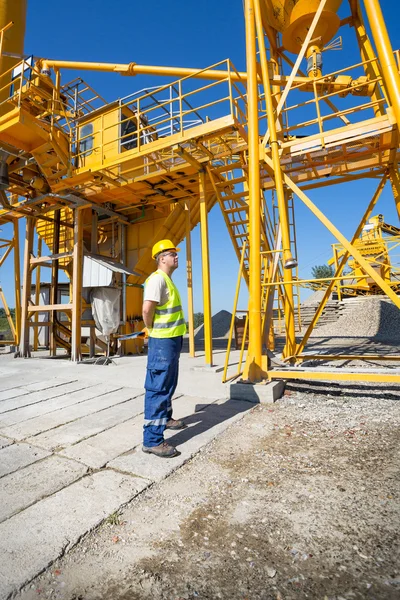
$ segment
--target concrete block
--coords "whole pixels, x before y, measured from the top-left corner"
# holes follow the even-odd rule
[[[210,373],[218,373],[223,371],[224,370],[224,366],[218,365],[211,365],[209,366],[205,365],[196,365],[198,366],[191,367],[190,370],[193,371],[203,372]]]
[[[6,476],[1,481],[0,522],[8,518],[45,497],[49,496],[66,486],[81,478],[87,471],[87,467],[79,463],[56,456],[51,456],[39,462],[30,465]]]
[[[0,564],[0,600],[4,600],[28,583],[68,549],[75,545],[83,535],[101,523],[104,519],[133,498],[149,484],[146,480],[110,471],[104,471],[83,478],[49,497],[35,504],[0,524],[0,553],[2,557]]]
[[[17,348],[17,346],[13,345],[8,345],[4,346],[1,346],[0,349],[0,353],[3,354],[7,354],[16,352]]]
[[[274,381],[267,383],[255,384],[243,383],[239,382],[230,385],[230,395],[231,399],[242,400],[254,403],[272,403],[279,399],[283,394],[285,386],[285,381]]]
[[[17,443],[8,446],[0,450],[0,477],[4,476],[30,464],[38,461],[50,455],[50,453],[45,450],[26,444],[21,444]]]

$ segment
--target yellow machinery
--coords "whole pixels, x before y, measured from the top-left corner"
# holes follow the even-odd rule
[[[354,245],[363,257],[395,293],[400,294],[400,272],[399,261],[392,261],[391,257],[400,246],[400,228],[386,223],[382,214],[379,214],[370,218],[363,228],[360,237],[355,241]],[[372,295],[381,294],[381,290],[377,285],[374,279],[365,272],[360,264],[353,258],[349,258],[346,267],[346,280],[337,281],[336,288],[339,300],[344,296]],[[327,263],[337,268],[340,260],[346,252],[340,244],[333,244],[333,258]]]
[[[249,289],[249,304],[246,319],[250,341],[242,377],[252,382],[281,377],[299,377],[298,370],[270,370],[266,349],[272,345],[272,311],[277,299],[285,317],[285,357],[289,365],[302,362],[305,345],[333,287],[337,285],[350,255],[369,279],[400,308],[399,298],[385,277],[361,254],[357,241],[388,179],[392,185],[397,209],[400,214],[400,185],[397,163],[400,86],[398,55],[392,51],[378,0],[362,0],[377,51],[368,36],[358,0],[246,0],[244,8],[246,31],[246,72],[238,72],[228,59],[202,70],[150,65],[76,62],[44,59],[7,62],[9,33],[14,31],[19,45],[15,53],[22,53],[25,1],[0,0],[0,189],[0,222],[26,220],[21,322],[17,326],[21,356],[29,356],[29,332],[39,312],[48,312],[52,355],[60,343],[70,349],[72,360],[78,360],[82,354],[81,326],[90,326],[92,352],[94,347],[94,323],[85,311],[90,304],[83,288],[82,264],[86,255],[99,255],[124,267],[115,277],[123,292],[120,332],[129,333],[129,315],[140,315],[143,282],[152,270],[151,247],[160,238],[170,238],[177,244],[186,239],[190,336],[190,353],[194,353],[190,230],[199,222],[201,227],[202,272],[206,363],[212,365],[212,337],[207,213],[218,202],[240,264],[239,278],[243,278]],[[298,283],[294,200],[302,202],[334,235],[343,248],[336,271],[313,321],[300,343],[295,336],[296,287]],[[306,194],[310,190],[365,178],[379,181],[352,239],[348,241]],[[156,89],[133,94],[120,101],[106,102],[81,78],[68,82],[68,69],[119,73],[125,76],[144,74],[170,76],[172,82]],[[324,72],[322,54],[337,45],[334,37],[342,27],[351,27],[360,58],[356,65],[340,64],[335,72]],[[49,305],[41,306],[29,297],[32,280],[46,264],[52,272],[52,295]],[[57,304],[58,273],[61,269],[69,275],[71,291],[69,301]],[[34,228],[51,252],[42,256],[33,249]],[[387,380],[395,375],[373,374],[374,379]],[[68,316],[68,326],[59,317],[61,312]],[[327,378],[346,378],[346,374],[338,373]],[[351,379],[364,378],[363,374],[351,374]],[[326,372],[311,376],[327,379]],[[12,4],[14,17],[7,11]]]

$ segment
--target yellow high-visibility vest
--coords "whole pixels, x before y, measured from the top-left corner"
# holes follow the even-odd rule
[[[181,299],[177,288],[168,275],[159,269],[151,274],[145,283],[146,284],[154,275],[159,274],[164,278],[169,292],[169,300],[162,306],[158,305],[155,310],[153,326],[149,331],[149,336],[156,338],[170,338],[184,335],[186,332],[186,323],[181,303]]]

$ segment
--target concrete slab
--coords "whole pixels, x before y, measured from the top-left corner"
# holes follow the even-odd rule
[[[24,397],[30,404],[0,415],[0,427],[24,421],[34,417],[52,412],[104,394],[109,392],[116,391],[116,387],[112,385],[102,384],[97,385],[74,382],[74,383],[42,391],[36,392]],[[33,396],[35,401],[31,400]]]
[[[0,478],[19,469],[42,459],[50,455],[50,453],[43,449],[35,447],[29,444],[21,444],[17,443],[8,446],[0,450]]]
[[[142,445],[143,431],[143,414],[123,423],[115,426],[65,449],[60,454],[80,461],[93,468],[100,468],[117,457],[132,450],[137,446]],[[206,405],[203,399],[184,396],[173,399],[173,410],[175,418],[182,418],[192,414],[198,409],[203,409]],[[43,437],[47,434],[43,434],[34,438],[37,444],[51,450],[48,440],[43,443]],[[52,443],[53,448],[61,429],[71,428],[76,423],[54,430]],[[136,415],[143,411],[143,398],[140,398],[140,405]]]
[[[106,465],[107,463],[120,455],[130,451],[142,443],[143,421],[143,416],[140,415],[115,426],[65,449],[60,454],[79,461],[94,469],[98,469]]]
[[[247,401],[253,403],[272,403],[282,397],[285,386],[285,381],[274,381],[269,383],[255,384],[243,383],[239,382],[230,385],[230,397],[233,399]]]
[[[36,417],[24,422],[7,427],[2,428],[1,432],[6,436],[21,440],[76,420],[86,415],[95,413],[133,398],[138,395],[141,391],[124,388],[111,392],[54,412]]]
[[[52,388],[67,384],[67,383],[71,383],[74,381],[78,381],[78,378],[70,379],[65,379],[54,377],[46,380],[23,384],[24,389],[27,389],[31,391],[38,391],[50,388]]]
[[[56,407],[64,402],[68,402],[69,396],[71,404],[90,398],[99,393],[102,386],[87,385],[86,383],[72,382],[59,387],[29,393],[21,397],[17,397],[0,403],[0,427],[17,422],[22,421],[42,413],[51,412],[52,403],[45,401],[50,401],[56,398],[62,398],[58,402],[54,403]],[[113,391],[116,386],[109,386],[108,391]]]
[[[223,399],[208,405],[197,405],[197,411],[184,419],[189,428],[178,431],[166,431],[165,438],[180,450],[183,448],[192,455],[198,451],[222,432],[230,425],[243,417],[245,413],[252,408],[249,402]]]
[[[109,462],[107,466],[121,471],[130,473],[156,481],[163,479],[179,467],[232,423],[241,418],[250,408],[248,403],[225,399],[206,406],[203,401],[200,411],[185,416],[187,428],[181,431],[167,431],[164,437],[176,445],[181,454],[177,457],[169,459],[162,459],[150,454],[143,453],[140,445],[132,451]],[[184,417],[176,411],[175,417]],[[200,406],[199,399],[195,399]]]
[[[0,402],[9,400],[12,398],[17,398],[26,395],[30,393],[29,390],[26,390],[21,387],[16,387],[5,390],[4,390],[0,392]]]
[[[13,443],[13,440],[6,438],[2,436],[0,436],[0,449],[4,448],[4,447],[8,446]]]
[[[1,481],[0,522],[17,513],[45,497],[49,496],[79,479],[87,472],[87,468],[83,465],[71,460],[65,459],[58,456],[51,456],[39,462],[30,465],[6,476]]]
[[[31,438],[30,440],[39,446],[51,450],[60,449],[71,445],[96,435],[116,425],[124,422],[143,411],[143,396],[138,397],[105,409],[97,413],[88,415],[72,422]]]
[[[96,526],[104,519],[130,500],[148,485],[148,481],[111,471],[104,471],[86,477],[28,508],[0,524],[0,553],[2,557],[0,565],[0,600],[5,600],[47,567],[67,549],[76,544],[83,535]]]

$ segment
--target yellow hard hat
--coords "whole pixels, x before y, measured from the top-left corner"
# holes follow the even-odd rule
[[[181,251],[180,250],[179,248],[176,248],[172,241],[168,239],[163,239],[154,244],[152,250],[152,258],[155,259],[159,253],[169,250],[171,250],[177,252]]]

